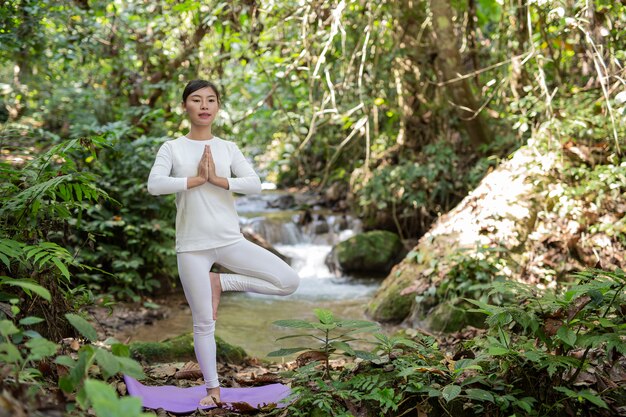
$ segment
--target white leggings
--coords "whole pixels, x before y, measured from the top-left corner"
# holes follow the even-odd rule
[[[195,353],[207,387],[212,388],[219,386],[216,363],[215,322],[213,318],[212,297],[209,273],[213,264],[217,263],[239,274],[220,274],[222,291],[246,291],[264,294],[289,295],[297,289],[300,279],[297,273],[286,263],[277,256],[263,248],[243,239],[236,243],[212,249],[177,253],[178,269],[185,295],[192,311]]]

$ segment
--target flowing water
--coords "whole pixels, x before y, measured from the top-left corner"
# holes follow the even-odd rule
[[[268,353],[281,347],[311,346],[311,339],[292,339],[276,342],[277,337],[293,333],[293,329],[283,329],[272,325],[273,321],[283,319],[314,319],[314,308],[330,309],[336,317],[343,319],[366,319],[364,312],[367,302],[380,283],[380,278],[350,278],[333,274],[325,264],[325,259],[333,245],[359,232],[360,224],[356,220],[343,216],[338,216],[318,210],[312,210],[312,221],[304,226],[298,226],[298,219],[303,211],[274,209],[267,206],[281,197],[281,193],[266,193],[261,195],[238,197],[237,207],[242,227],[249,228],[264,238],[283,254],[290,258],[290,264],[301,276],[301,285],[294,294],[284,297],[245,293],[223,293],[219,307],[216,334],[230,343],[241,346],[252,356],[265,357]],[[171,316],[153,325],[148,325],[132,330],[132,340],[157,341],[191,331],[192,327],[190,310],[186,307],[172,310]],[[180,293],[180,302],[184,304],[184,296]]]

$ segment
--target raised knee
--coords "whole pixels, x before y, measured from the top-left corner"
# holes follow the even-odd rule
[[[300,278],[297,273],[294,271],[288,275],[287,279],[284,280],[283,285],[281,289],[281,295],[288,295],[292,294],[296,291],[299,286]]]

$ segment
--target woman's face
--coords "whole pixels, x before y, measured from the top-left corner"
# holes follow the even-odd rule
[[[183,106],[188,114],[189,119],[192,124],[202,126],[210,126],[213,122],[219,110],[219,105],[215,91],[210,87],[206,87],[195,91],[188,96]]]

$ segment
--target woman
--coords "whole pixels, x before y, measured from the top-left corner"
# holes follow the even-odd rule
[[[299,285],[299,277],[291,267],[272,253],[246,240],[241,233],[232,193],[253,194],[261,192],[260,180],[235,143],[213,136],[211,128],[221,104],[219,91],[213,83],[203,80],[194,80],[187,83],[182,96],[182,105],[191,125],[189,133],[164,143],[160,148],[148,179],[148,191],[153,195],[176,193],[176,248],[179,276],[192,313],[195,353],[205,380],[207,395],[199,403],[203,406],[213,406],[221,400],[216,364],[215,323],[221,291],[247,291],[265,294],[287,295],[293,293]],[[234,274],[218,274],[209,271],[215,262],[236,273]]]

